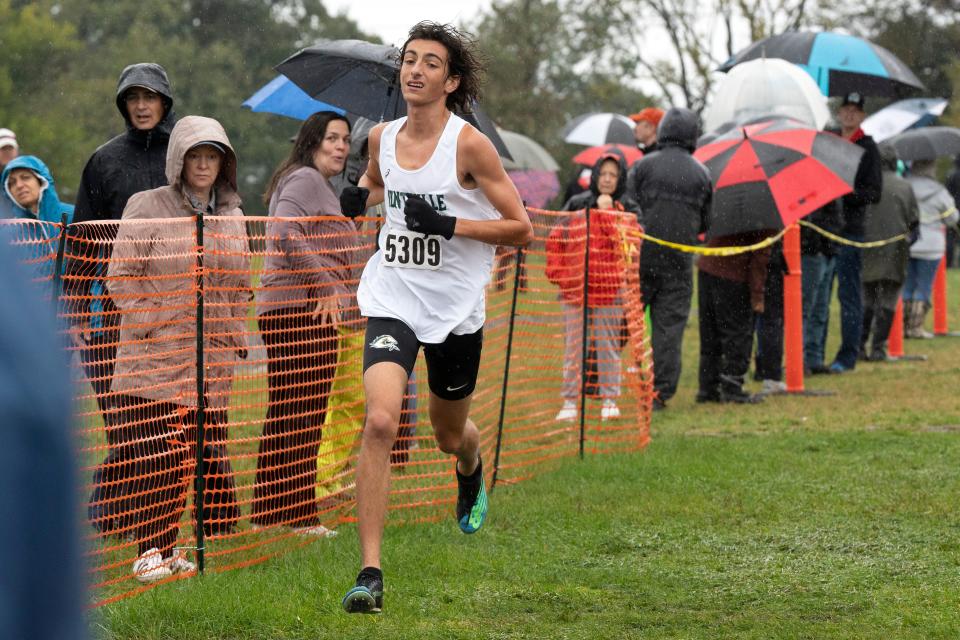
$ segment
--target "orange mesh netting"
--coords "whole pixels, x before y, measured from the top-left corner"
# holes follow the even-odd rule
[[[195,218],[72,224],[66,234],[59,308],[69,335],[76,381],[76,412],[89,524],[88,551],[95,604],[103,604],[196,573],[177,556],[198,564],[201,543],[205,570],[222,571],[255,563],[318,539],[325,529],[354,519],[354,470],[363,420],[362,357],[365,322],[356,306],[355,290],[376,238],[375,219],[355,223],[342,217],[274,218],[207,216],[199,227]],[[639,292],[639,237],[634,215],[592,211],[588,235],[583,212],[534,211],[536,240],[523,250],[500,248],[488,290],[483,360],[470,416],[479,427],[489,481],[512,482],[538,474],[560,459],[578,454],[638,449],[648,442],[652,394],[651,358]],[[452,458],[436,450],[427,414],[427,377],[421,357],[408,386],[399,439],[392,454],[391,525],[451,517],[456,494]],[[53,280],[60,227],[21,232],[22,225],[5,225],[30,252],[23,261],[45,266],[38,279]],[[135,559],[154,548],[165,558],[157,582],[142,583],[132,571]],[[558,415],[570,398],[576,406],[575,417]],[[192,504],[198,486],[203,493],[199,514]],[[590,303],[584,315],[583,289]]]

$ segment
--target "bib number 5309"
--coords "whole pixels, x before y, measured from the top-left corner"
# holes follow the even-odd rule
[[[386,233],[384,246],[383,257],[384,264],[391,267],[433,270],[439,269],[442,265],[442,246],[439,238],[405,230],[392,230]]]

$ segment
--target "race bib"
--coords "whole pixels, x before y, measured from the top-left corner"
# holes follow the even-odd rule
[[[442,243],[440,238],[406,230],[395,229],[385,232],[382,263],[389,267],[433,270],[442,268]]]

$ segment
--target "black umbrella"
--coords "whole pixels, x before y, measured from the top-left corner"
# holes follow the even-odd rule
[[[960,154],[960,129],[955,127],[937,126],[909,130],[893,137],[886,141],[896,149],[899,158],[906,161],[919,160],[934,160],[940,157]]]
[[[727,71],[739,63],[760,58],[780,58],[801,66],[814,78],[824,95],[839,96],[852,92],[880,96],[897,96],[925,88],[922,83],[908,67],[891,52],[880,46],[854,36],[828,32],[795,32],[791,31],[755,42],[733,56],[720,67],[720,71]]]
[[[376,121],[392,120],[406,115],[406,105],[399,86],[398,71],[399,50],[391,45],[380,45],[358,40],[332,40],[303,49],[276,66],[276,70],[291,80],[308,94],[318,100],[340,107],[351,113]],[[501,157],[512,158],[489,117],[474,103],[471,113],[457,113],[491,140]]]

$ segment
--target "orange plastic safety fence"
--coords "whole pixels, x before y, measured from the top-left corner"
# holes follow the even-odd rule
[[[355,223],[338,216],[294,219],[206,217],[200,244],[195,218],[75,224],[67,228],[59,308],[68,335],[76,381],[76,413],[89,525],[88,555],[95,606],[138,593],[151,586],[193,575],[198,558],[195,501],[196,478],[201,473],[204,570],[223,571],[253,564],[322,538],[325,531],[354,519],[354,472],[363,420],[362,357],[365,326],[354,297],[362,269],[375,246],[375,219]],[[497,482],[512,482],[532,476],[579,451],[602,452],[641,448],[648,440],[652,392],[649,348],[639,293],[639,239],[632,214],[591,213],[589,266],[586,262],[584,214],[531,210],[538,238],[526,250],[499,249],[488,291],[483,360],[470,415],[479,428],[488,483],[498,459]],[[408,385],[399,439],[392,454],[391,525],[451,517],[455,496],[454,461],[437,450],[427,414],[429,391],[422,357]],[[3,225],[20,233],[16,240],[31,249],[24,261],[44,265],[45,279],[52,280],[60,227],[22,232],[23,225]],[[559,415],[566,399],[580,397],[584,274],[588,266],[589,340],[584,430],[578,416]],[[551,277],[558,246],[570,282]],[[204,437],[198,466],[198,417],[202,412]],[[558,244],[549,240],[558,228],[566,235]]]

